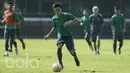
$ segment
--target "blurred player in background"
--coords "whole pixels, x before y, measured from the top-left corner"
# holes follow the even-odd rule
[[[118,54],[121,54],[121,49],[123,45],[123,33],[126,32],[126,28],[125,19],[124,15],[120,12],[120,7],[115,7],[114,9],[115,13],[112,17],[111,19],[112,21],[112,26],[111,24],[113,36],[114,41],[113,46],[114,55],[116,55],[117,41],[119,41],[119,45],[118,52],[119,50]]]
[[[89,46],[89,50],[93,51],[92,42],[91,44],[90,37],[90,28],[89,17],[89,13],[88,9],[84,9],[83,11],[83,15],[84,15],[80,20],[80,25],[83,26],[84,26],[84,30],[85,36],[84,37],[87,42]]]
[[[61,4],[57,3],[53,4],[53,9],[55,13],[55,17],[54,15],[52,19],[54,24],[52,29],[51,30],[48,34],[49,35],[47,35],[43,38],[47,39],[51,33],[55,30],[57,31],[57,37],[58,35],[57,42],[57,54],[59,62],[61,65],[63,69],[64,67],[62,61],[62,48],[64,44],[65,44],[68,50],[72,56],[73,56],[77,66],[80,66],[80,63],[76,54],[76,52],[74,48],[74,43],[72,35],[71,29],[69,25],[72,24],[74,24],[80,21],[76,18],[76,17],[69,13],[62,12],[62,8]]]
[[[16,5],[17,4],[13,5],[13,9],[17,14],[17,15],[19,18],[19,20],[16,26],[16,36],[18,40],[22,43],[23,51],[25,48],[25,44],[23,40],[20,35],[20,24],[24,22],[24,19],[22,15],[18,9]],[[11,41],[10,44],[10,50],[8,51],[12,52],[12,47],[13,43]]]
[[[15,33],[16,27],[16,23],[18,23],[18,19],[19,20],[17,15],[13,10],[13,4],[14,3],[10,2],[9,1],[7,9],[4,13],[4,18],[3,22],[5,25],[4,30],[5,28],[4,36],[5,34],[5,52],[4,56],[8,56],[9,54],[8,53],[9,43],[9,39],[11,39],[10,42],[14,44],[15,48],[16,56],[18,53],[17,43],[15,41]]]
[[[97,55],[100,55],[99,48],[100,50],[100,36],[101,28],[103,24],[103,17],[99,12],[99,8],[96,6],[95,6],[92,8],[93,14],[90,15],[90,21],[92,36],[92,40],[95,51],[96,56]],[[97,44],[96,42],[97,40]]]

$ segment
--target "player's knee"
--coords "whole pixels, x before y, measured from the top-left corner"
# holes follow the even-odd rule
[[[96,43],[96,40],[92,40],[93,43]]]
[[[9,42],[9,39],[6,39],[6,42]]]
[[[73,57],[75,53],[75,52],[74,48],[73,50],[69,50],[70,53]]]
[[[97,41],[100,45],[100,40],[98,40]]]
[[[85,40],[89,41],[91,40],[87,37],[85,37]]]
[[[123,45],[123,41],[120,41],[120,45]]]
[[[117,41],[114,41],[113,45],[114,43],[114,45],[117,44]]]
[[[61,52],[62,50],[63,49],[59,48],[57,49],[57,53]]]
[[[17,42],[16,41],[13,42],[16,46]]]
[[[63,46],[63,45],[64,44],[60,43],[56,46],[61,49]]]

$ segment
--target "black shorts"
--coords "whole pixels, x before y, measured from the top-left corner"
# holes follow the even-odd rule
[[[57,40],[57,45],[61,43],[66,45],[67,49],[70,50],[76,50],[74,48],[74,44],[73,37],[71,36],[67,36],[65,37],[58,37]]]
[[[4,38],[7,39],[15,39],[15,29],[5,29],[4,32]]]
[[[123,41],[123,33],[117,34],[115,32],[115,35],[113,35],[113,40],[116,41]]]
[[[91,33],[90,35],[90,31],[86,32],[84,32],[86,37],[88,38],[86,39],[90,39]]]
[[[100,32],[92,32],[92,42],[96,42],[96,40],[100,40]]]

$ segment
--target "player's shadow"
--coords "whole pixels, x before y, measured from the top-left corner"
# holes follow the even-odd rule
[[[96,73],[96,71],[92,70],[71,70],[71,72],[75,72],[74,73],[76,72],[83,73]]]
[[[97,71],[91,70],[81,70],[80,73],[95,73]]]

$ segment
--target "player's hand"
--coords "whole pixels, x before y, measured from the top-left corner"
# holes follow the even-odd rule
[[[80,23],[81,26],[83,26],[83,23]]]
[[[2,20],[2,24],[5,24],[5,20]]]
[[[87,32],[84,37],[86,39],[88,34]]]
[[[72,20],[68,21],[63,24],[65,28],[66,27],[69,26],[72,22]]]
[[[44,39],[47,40],[49,36],[50,35],[46,35],[45,37],[44,35]]]

